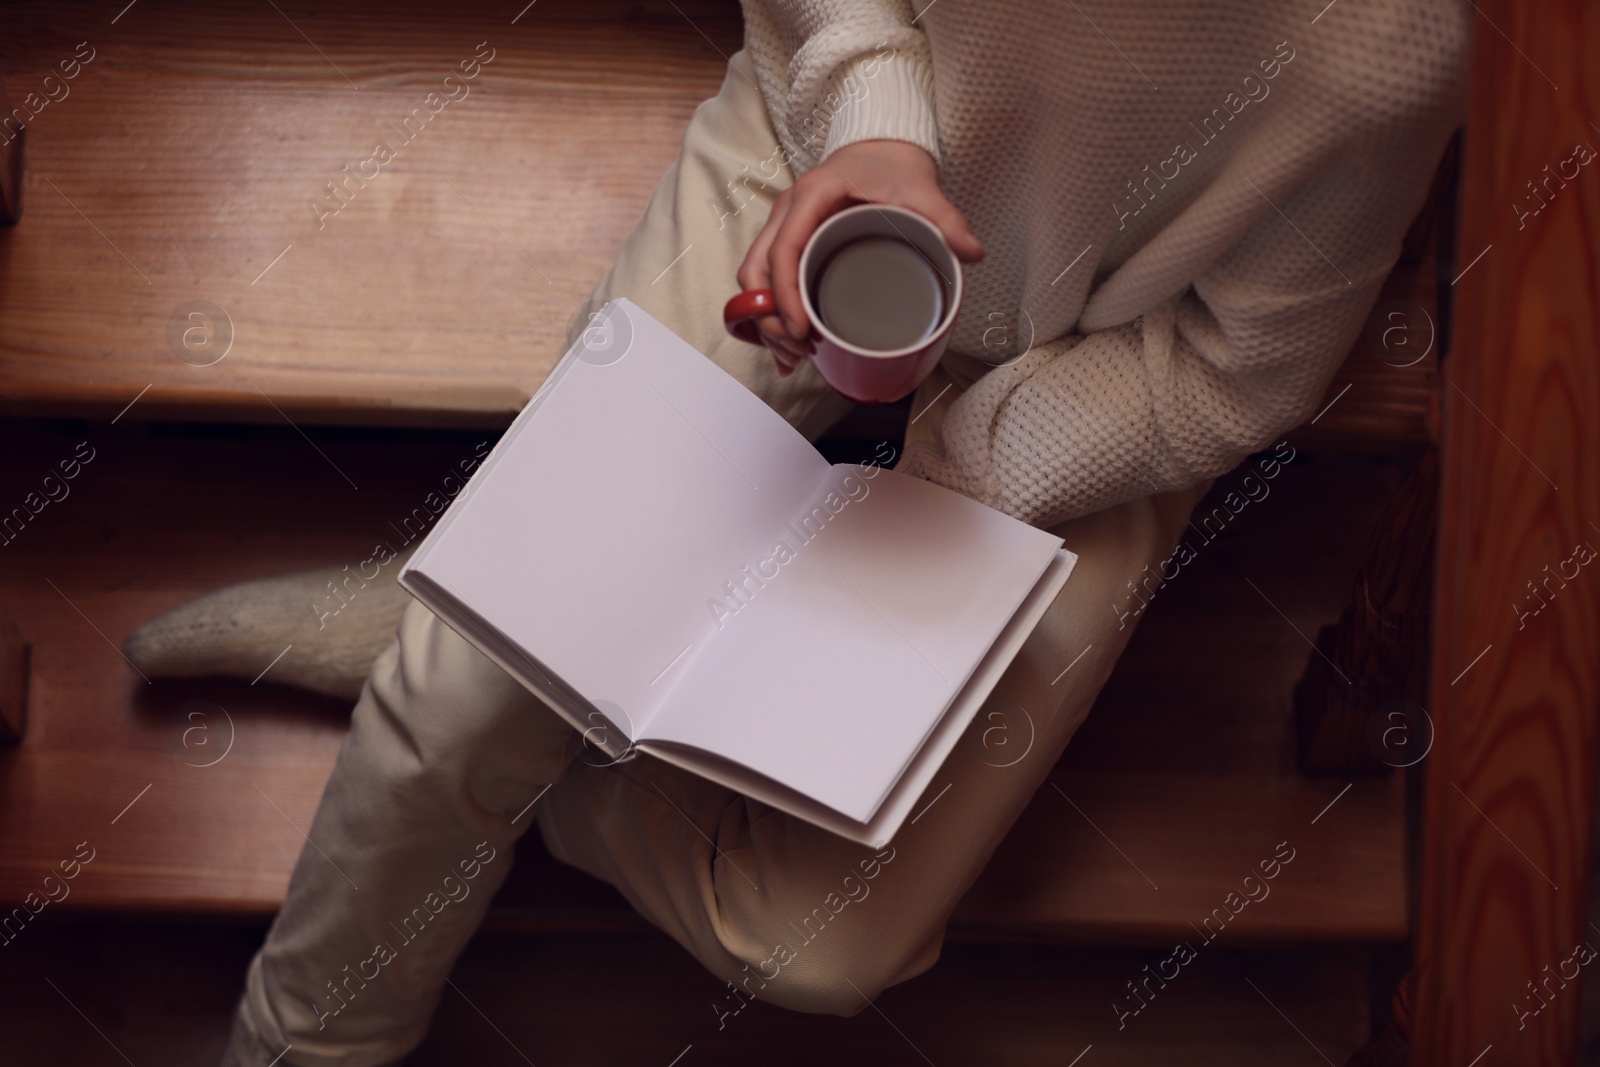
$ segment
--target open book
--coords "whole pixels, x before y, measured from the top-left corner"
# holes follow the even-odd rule
[[[590,763],[630,757],[641,750],[858,842],[879,847],[893,837],[1077,561],[1059,539],[943,487],[894,471],[853,464],[829,465],[805,438],[742,384],[624,298],[610,303],[557,366],[402,571],[399,582],[444,621],[540,697],[587,737]]]

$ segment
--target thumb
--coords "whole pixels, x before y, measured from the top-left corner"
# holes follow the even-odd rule
[[[971,263],[980,260],[985,256],[985,251],[980,241],[972,230],[964,214],[936,190],[919,199],[919,203],[908,205],[926,216],[937,225],[945,239],[960,260]]]

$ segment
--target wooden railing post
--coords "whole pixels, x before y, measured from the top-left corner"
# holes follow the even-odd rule
[[[1417,930],[1418,980],[1411,1063],[1455,1067],[1576,1063],[1582,981],[1600,981],[1600,932],[1587,923],[1597,718],[1600,710],[1600,372],[1600,130],[1590,123],[1600,120],[1600,7],[1577,0],[1532,4],[1479,0],[1474,12],[1475,61],[1465,145],[1452,352],[1444,365],[1442,468],[1430,712],[1437,736],[1427,761]]]

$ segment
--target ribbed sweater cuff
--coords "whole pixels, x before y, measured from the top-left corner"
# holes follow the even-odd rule
[[[922,58],[904,50],[868,54],[840,66],[829,79],[828,90],[840,106],[830,122],[822,156],[823,160],[844,145],[866,140],[887,139],[906,141],[924,148],[938,162],[940,158],[937,127],[933,101],[931,68]]]

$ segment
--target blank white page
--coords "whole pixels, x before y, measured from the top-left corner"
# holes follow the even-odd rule
[[[650,739],[712,751],[795,789],[857,821],[868,821],[966,680],[1050,564],[1062,542],[1057,538],[940,486],[887,470],[865,481],[860,468],[840,465],[829,482],[843,504],[835,514],[824,504],[809,527],[786,527],[792,558],[756,572],[774,575],[753,591],[673,687],[644,734]]]
[[[627,718],[617,726],[637,734],[673,680],[694,662],[717,625],[706,601],[729,581],[830,473],[828,465],[805,438],[730,375],[627,300],[617,300],[595,321],[605,343],[573,348],[508,431],[409,566],[447,589],[513,643],[524,647],[590,701],[615,704]]]

